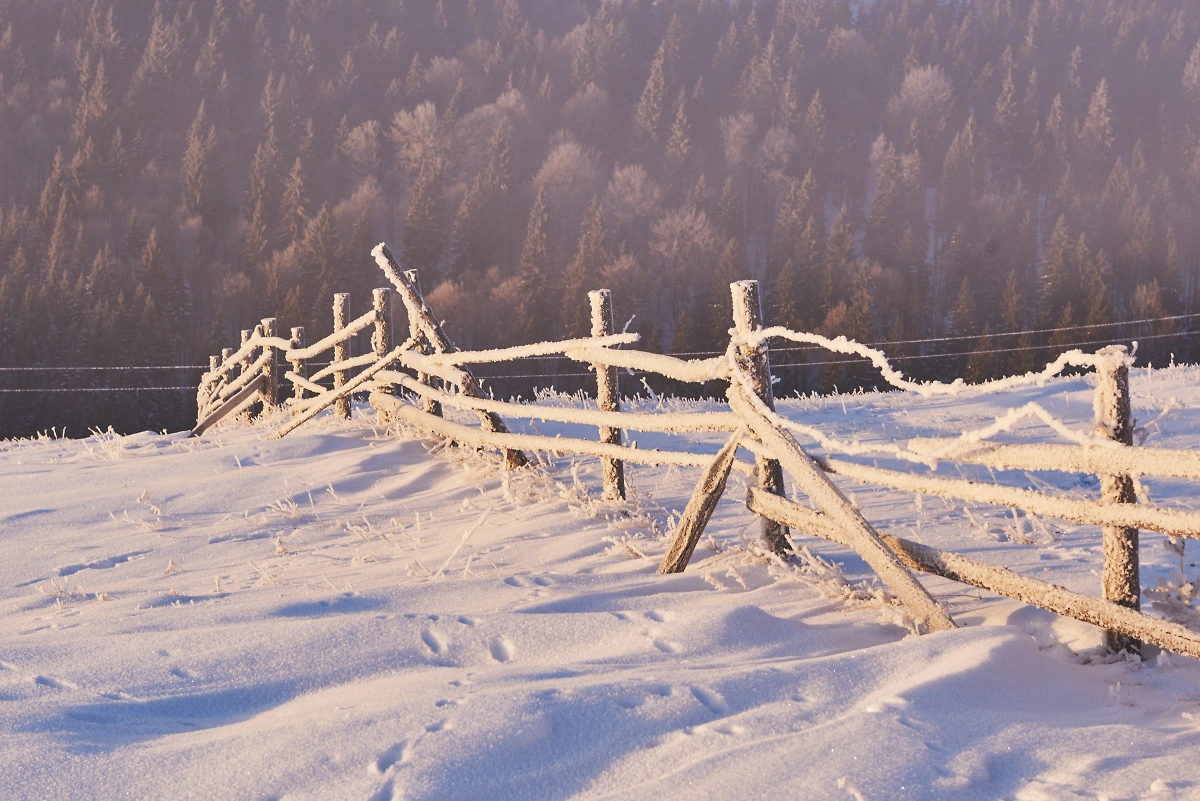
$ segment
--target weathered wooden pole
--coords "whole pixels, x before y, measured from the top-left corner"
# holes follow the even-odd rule
[[[1122,345],[1112,345],[1097,352],[1103,358],[1097,366],[1097,385],[1093,401],[1101,435],[1126,446],[1132,446],[1134,422],[1131,409],[1127,348]],[[1140,610],[1139,531],[1135,528],[1105,525],[1102,529],[1104,555],[1103,592],[1105,599],[1134,610]],[[1136,503],[1136,495],[1130,475],[1102,475],[1100,479],[1103,503],[1128,504]],[[1140,654],[1141,643],[1137,639],[1115,631],[1106,631],[1105,643],[1109,651],[1116,653],[1123,651]]]
[[[291,350],[302,350],[306,345],[305,327],[292,327],[291,332]],[[308,378],[307,359],[298,358],[290,361],[293,373],[303,378]],[[298,401],[303,400],[305,391],[303,386],[296,381],[293,385],[293,400]]]
[[[412,269],[403,271],[419,301],[424,302],[418,270]],[[422,398],[422,408],[425,412],[440,417],[444,414],[441,403],[431,398]],[[415,314],[408,312],[410,337],[419,341],[423,336],[420,323]],[[421,383],[431,387],[435,386],[433,377],[424,373],[418,373],[418,379]],[[426,337],[423,352],[432,350],[431,343],[428,342]]]
[[[254,330],[244,329],[240,331],[240,341],[239,350],[245,347],[254,333]],[[251,354],[246,354],[239,364],[239,376],[247,370],[254,360]]]
[[[375,325],[371,341],[374,355],[379,359],[384,359],[393,348],[393,340],[392,291],[390,287],[373,289],[373,307],[375,314]],[[393,394],[393,386],[378,386],[376,390],[388,394]],[[388,422],[388,415],[382,415],[384,422]]]
[[[334,332],[338,332],[346,328],[349,322],[349,293],[335,293],[334,298],[333,312],[334,316]],[[342,362],[350,359],[350,344],[348,340],[341,340],[333,346],[333,362]],[[344,420],[350,420],[350,399],[346,397],[339,397],[335,405],[335,415]],[[338,370],[333,373],[335,391],[344,386],[349,380],[349,373],[345,370]]]
[[[219,357],[210,355],[207,375],[211,376],[207,384],[202,384],[197,396],[198,420],[203,414],[205,409],[211,400],[220,390],[222,384],[221,377],[217,373],[220,367]]]
[[[731,288],[735,329],[738,335],[747,335],[761,329],[763,317],[758,282],[753,280],[733,282]],[[754,391],[769,409],[774,410],[774,403],[769,358],[766,344],[757,346],[745,345],[738,348],[739,363],[751,378]],[[780,496],[784,495],[783,471],[779,461],[759,455],[756,459],[759,485],[764,490]],[[787,528],[776,521],[766,517],[761,517],[761,528],[763,539],[771,550],[778,554],[788,551]]]
[[[278,374],[279,350],[271,345],[264,345],[264,352],[270,356],[263,368],[265,379],[262,393],[265,413],[268,407],[276,407],[279,402],[279,389]],[[264,337],[277,337],[277,318],[265,318],[261,321],[262,333]]]
[[[591,310],[591,336],[596,337],[610,336],[615,332],[611,292],[608,288],[588,293]],[[620,412],[617,368],[596,364],[594,368],[597,378],[597,401],[600,411]],[[608,500],[625,499],[626,495],[623,460],[602,457],[604,489],[604,498]],[[615,427],[600,427],[600,442],[621,446],[621,430]]]
[[[736,375],[727,393],[731,406],[762,445],[784,463],[797,487],[818,505],[832,523],[847,532],[847,541],[888,587],[930,631],[952,629],[956,627],[948,613],[910,573],[880,539],[878,533],[842,493],[829,477],[803,451],[790,433],[775,426],[763,410],[756,408],[754,386],[744,386]],[[761,487],[764,493],[779,495]]]
[[[662,574],[683,573],[726,487],[743,431],[737,431],[729,440],[702,475],[680,519],[673,542],[660,564],[657,573]]]

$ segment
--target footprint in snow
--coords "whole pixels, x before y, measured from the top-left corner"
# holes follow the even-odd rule
[[[407,761],[408,757],[408,744],[406,740],[395,744],[383,752],[371,763],[370,768],[375,774],[383,774],[397,764]]]
[[[59,690],[71,690],[78,689],[76,685],[68,681],[40,675],[33,677],[33,682],[39,685],[48,687]]]
[[[664,653],[669,654],[673,654],[678,653],[680,649],[678,645],[670,641],[662,639],[654,639],[652,642],[655,648]]]
[[[645,613],[645,617],[652,621],[660,623],[666,622],[668,620],[673,616],[670,613],[658,610],[653,610]]]
[[[429,733],[435,733],[453,728],[452,723],[448,720],[440,720],[425,727],[425,731]]]
[[[694,697],[714,714],[724,714],[728,712],[728,705],[722,697],[716,692],[697,687],[693,687],[691,690]]]
[[[176,677],[185,680],[192,680],[195,678],[193,674],[182,668],[177,667],[169,669],[168,673]]]
[[[431,629],[426,629],[421,636],[423,642],[433,655],[441,655],[446,646],[444,640],[437,632]]]
[[[494,660],[501,663],[505,663],[510,661],[514,658],[515,652],[511,643],[505,637],[497,637],[491,641],[489,649],[491,655]]]
[[[389,778],[377,792],[370,797],[369,801],[396,801],[401,797],[394,787],[394,781]]]
[[[470,627],[475,627],[475,620],[467,616],[460,616],[456,619],[459,623]]]
[[[521,588],[526,586],[525,582],[517,576],[511,576],[504,579],[504,583],[510,586],[515,587]]]

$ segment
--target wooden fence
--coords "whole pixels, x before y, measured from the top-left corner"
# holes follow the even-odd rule
[[[992,426],[949,440],[912,440],[906,447],[837,441],[821,431],[783,419],[775,413],[767,341],[778,337],[872,360],[890,385],[925,396],[966,392],[964,382],[915,384],[892,369],[883,353],[848,340],[763,327],[757,282],[732,283],[733,330],[725,355],[692,361],[620,347],[636,343],[637,334],[614,334],[610,293],[591,292],[592,337],[476,352],[458,352],[424,301],[415,272],[401,271],[384,244],[371,254],[400,297],[408,317],[408,339],[393,344],[391,288],[375,290],[373,310],[349,322],[345,295],[335,295],[333,334],[308,347],[301,328],[280,339],[273,318],[242,334],[241,348],[214,358],[199,387],[196,437],[223,418],[246,413],[256,404],[279,407],[278,364],[286,360],[293,393],[283,404],[292,416],[274,435],[281,438],[332,405],[337,415],[348,418],[350,395],[364,391],[379,414],[459,444],[503,450],[510,468],[528,465],[527,450],[580,453],[602,459],[605,497],[625,497],[625,463],[694,466],[703,469],[658,572],[684,571],[734,469],[758,479],[745,502],[761,519],[764,542],[782,556],[792,547],[789,528],[853,548],[928,631],[955,628],[953,618],[911,573],[916,570],[962,582],[1103,627],[1109,650],[1138,652],[1143,641],[1200,659],[1200,633],[1139,611],[1138,528],[1200,539],[1200,514],[1138,503],[1134,483],[1142,474],[1200,479],[1200,453],[1132,446],[1128,355],[1122,346],[1064,354],[1044,370],[971,388],[970,392],[999,392],[1043,382],[1070,367],[1097,371],[1095,432],[1074,432],[1034,403],[1011,411]],[[831,475],[883,488],[990,504],[1101,527],[1105,556],[1101,597],[1085,596],[1000,568],[877,531],[835,484]],[[500,401],[485,396],[468,366],[557,354],[589,366],[596,373],[598,409],[561,408]],[[940,460],[1006,468],[1097,474],[1102,497],[1092,500],[869,466],[843,457],[867,454],[882,455],[932,466]],[[618,368],[652,372],[683,383],[727,382],[729,411],[664,414],[627,413],[619,410]],[[647,450],[621,443],[621,430],[661,432],[725,432],[729,439],[716,457],[682,451]],[[987,440],[1030,414],[1043,420],[1073,444],[995,445]],[[536,436],[509,432],[504,416],[596,426],[597,439]],[[351,337],[373,327],[372,352],[351,359],[347,345]],[[479,427],[451,421],[442,416],[445,406],[476,414]],[[814,458],[800,447],[793,433],[815,440],[827,455]],[[305,363],[332,350],[331,364],[310,375]],[[810,506],[790,502],[784,492],[784,473]],[[737,459],[739,447],[755,455],[755,465]]]

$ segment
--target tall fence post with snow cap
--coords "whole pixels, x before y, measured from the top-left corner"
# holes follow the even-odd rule
[[[268,408],[277,406],[279,402],[279,391],[278,372],[279,350],[269,344],[264,346],[264,352],[270,356],[263,368],[264,381],[262,393],[264,406],[263,410],[264,414]],[[277,337],[277,318],[265,318],[261,321],[263,337]]]
[[[1097,352],[1102,358],[1097,365],[1097,384],[1094,401],[1096,417],[1102,435],[1125,446],[1132,446],[1134,422],[1132,415],[1129,384],[1128,350],[1124,345],[1112,345]],[[1104,557],[1103,586],[1104,598],[1125,607],[1140,611],[1140,586],[1139,533],[1137,528],[1105,525],[1102,529]],[[1102,475],[1100,477],[1103,502],[1109,504],[1132,504],[1137,502],[1133,481],[1129,475]],[[1113,653],[1124,651],[1140,654],[1141,642],[1118,632],[1106,631],[1105,645]]]
[[[349,295],[345,293],[335,293],[334,298],[333,312],[334,318],[334,331],[338,332],[346,328],[349,322]],[[333,346],[333,360],[338,363],[350,359],[350,343],[346,340],[341,340]],[[335,403],[335,415],[344,420],[350,420],[350,397],[339,397]],[[341,389],[349,379],[348,371],[338,370],[333,373],[335,391]]]
[[[591,336],[602,337],[612,335],[615,327],[613,312],[611,290],[603,289],[588,293],[591,310]],[[617,368],[595,363],[594,367],[597,378],[597,401],[600,411],[620,412]],[[626,499],[623,460],[604,457],[602,463],[605,500]],[[600,427],[600,441],[608,444],[621,445],[621,430],[615,427]]]
[[[418,270],[414,269],[403,271],[419,301],[424,302]],[[438,417],[442,416],[443,412],[441,403],[432,398],[422,398],[422,407],[424,411]],[[422,335],[420,325],[416,315],[409,313],[409,321],[410,337],[418,341]],[[433,386],[433,378],[426,373],[418,373],[418,381],[428,386]]]
[[[291,332],[291,350],[302,350],[306,345],[305,327],[292,327]],[[307,368],[307,359],[297,358],[290,362],[293,373],[303,379],[307,379],[308,375]],[[293,401],[303,401],[305,389],[299,382],[295,382],[293,388]]]
[[[762,313],[759,283],[753,279],[731,283],[731,289],[735,330],[738,335],[748,335],[762,328]],[[774,410],[772,382],[767,348],[765,343],[758,346],[746,345],[738,347],[738,355],[744,369],[752,379],[754,391],[769,409]],[[759,485],[762,489],[776,495],[784,496],[783,470],[779,461],[759,455],[756,459]],[[761,517],[763,539],[771,550],[781,555],[788,549],[786,526],[767,517]]]

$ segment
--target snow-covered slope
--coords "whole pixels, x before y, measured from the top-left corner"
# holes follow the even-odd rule
[[[1019,799],[1200,797],[1200,664],[1183,657],[1151,654],[1145,663],[1104,661],[1098,630],[943,580],[923,578],[963,628],[918,638],[852,553],[817,540],[793,563],[774,562],[753,542],[758,522],[743,506],[744,480],[736,476],[686,574],[662,578],[653,572],[699,471],[630,467],[631,502],[602,503],[597,461],[544,455],[538,470],[505,475],[497,457],[435,446],[408,432],[386,431],[361,407],[350,424],[321,418],[281,441],[264,439],[279,421],[216,430],[200,440],[154,435],[0,443],[0,798],[486,799],[605,798]],[[1101,545],[1095,529],[842,484],[877,526],[1096,595]],[[1088,379],[1073,377],[1004,397],[925,401],[901,394],[782,401],[783,414],[842,437],[885,440],[950,435],[986,424],[1006,408],[1036,399],[1078,429],[1092,417]],[[1174,408],[1145,432],[1149,443],[1185,447],[1200,445],[1198,371],[1178,368],[1133,376],[1134,410],[1144,422]],[[963,467],[963,475],[1087,495],[1097,492],[1093,478],[1055,474],[997,474]],[[1143,585],[1180,567],[1159,536],[1143,534]],[[1184,482],[1146,481],[1155,500],[1188,508],[1195,492]],[[722,437],[638,437],[640,446],[683,445],[715,453]],[[1032,423],[1010,439],[1053,436]],[[536,423],[527,430],[553,434],[573,427]]]

